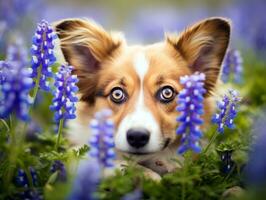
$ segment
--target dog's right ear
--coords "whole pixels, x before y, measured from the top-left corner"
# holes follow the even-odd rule
[[[121,45],[123,41],[121,37],[117,37],[105,31],[102,27],[91,21],[84,19],[68,19],[53,23],[59,39],[62,51],[66,61],[75,68],[74,69],[73,73],[77,74],[79,80],[78,84],[79,90],[82,95],[81,100],[88,101],[91,103],[93,103],[95,95],[95,91],[97,80],[97,72],[101,67],[101,63],[106,59],[112,56],[112,55]]]

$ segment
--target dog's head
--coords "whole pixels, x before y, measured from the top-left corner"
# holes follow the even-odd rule
[[[229,42],[230,32],[230,26],[227,20],[220,18],[209,18],[194,25],[188,28],[179,35],[168,35],[163,42],[145,46],[128,46],[121,35],[106,32],[102,27],[90,21],[78,19],[69,19],[58,22],[55,26],[61,42],[62,51],[67,62],[75,67],[74,73],[78,75],[79,81],[78,86],[80,90],[80,100],[86,108],[78,111],[84,117],[89,109],[97,110],[108,107],[114,111],[113,119],[117,128],[114,138],[116,147],[119,150],[136,154],[144,154],[160,151],[176,141],[176,118],[177,114],[175,97],[182,88],[179,82],[180,76],[191,74],[196,71],[203,72],[206,76],[205,87],[207,91],[206,98],[210,96],[214,88],[220,73],[220,67]],[[205,110],[208,114],[209,105],[205,102]],[[207,114],[203,117],[207,118]]]

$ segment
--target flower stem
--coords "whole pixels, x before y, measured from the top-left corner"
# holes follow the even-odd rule
[[[215,131],[211,138],[209,143],[203,152],[203,154],[207,154],[206,153],[217,137],[218,135],[217,131]]]
[[[12,115],[12,113],[9,118],[10,128],[10,135],[9,154],[9,166],[7,170],[7,178],[5,179],[6,181],[6,185],[5,185],[7,190],[9,190],[10,184],[11,181],[13,176],[16,163],[17,151],[18,145],[17,147],[16,141],[14,125],[14,123]]]
[[[62,130],[63,129],[64,119],[61,119],[59,123],[58,132],[56,144],[55,148],[58,152],[58,149],[60,142]]]
[[[184,182],[182,185],[182,200],[185,200],[185,195],[186,191],[185,184]]]
[[[39,86],[41,75],[42,69],[42,65],[40,65],[39,69],[38,67],[38,72],[37,77],[35,81],[35,85],[33,90],[32,99],[32,104],[33,106],[36,99],[39,88]]]

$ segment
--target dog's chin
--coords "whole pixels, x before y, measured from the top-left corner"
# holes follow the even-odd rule
[[[153,157],[153,155],[157,154],[156,153],[161,151],[162,150],[154,151],[147,151],[133,150],[130,150],[126,151],[121,151],[119,152],[123,154],[122,155],[126,157],[130,157],[134,159],[135,160],[141,160],[145,159],[144,160],[148,158]]]

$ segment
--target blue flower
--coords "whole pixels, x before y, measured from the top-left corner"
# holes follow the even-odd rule
[[[76,84],[78,81],[77,76],[71,74],[73,67],[71,66],[66,65],[66,66],[62,65],[57,73],[56,72],[55,82],[54,84],[56,88],[53,94],[54,96],[52,103],[53,102],[52,106],[50,106],[51,110],[55,111],[55,121],[58,122],[62,119],[66,120],[67,119],[73,119],[76,117],[75,112],[76,111],[75,104],[78,100],[76,96],[76,92],[78,91],[78,86],[77,88]]]
[[[26,141],[36,141],[41,133],[43,132],[43,130],[38,122],[36,122],[33,118],[28,124],[27,130],[26,133]]]
[[[232,156],[233,150],[224,150],[219,152],[221,161],[222,162],[221,169],[222,173],[228,174],[229,173],[230,173],[235,166],[235,162],[232,160]]]
[[[203,114],[203,102],[204,98],[203,96],[206,91],[204,87],[205,74],[196,72],[195,74],[188,76],[184,76],[180,78],[180,84],[184,85],[184,89],[179,93],[177,103],[178,105],[176,110],[182,114],[177,118],[179,125],[176,131],[177,135],[181,135],[181,145],[177,151],[181,154],[190,149],[191,149],[195,152],[199,153],[201,150],[198,140],[202,137],[202,132],[201,134],[200,126],[203,122],[200,116]]]
[[[266,159],[265,154],[266,148],[265,143],[266,145],[266,130],[265,132],[266,127],[265,123],[266,119],[266,113],[264,110],[264,112],[260,117],[258,120],[256,120],[253,126],[253,132],[252,130],[253,138],[253,143],[251,146],[251,150],[249,153],[249,159],[245,168],[244,171],[245,182],[254,187],[257,189],[261,188],[264,191],[266,184]]]
[[[15,181],[17,186],[25,188],[28,188],[29,186],[29,181],[27,176],[24,170],[23,169],[19,169],[17,173],[16,179]],[[32,181],[33,186],[37,186],[38,184],[38,179],[36,171],[33,167],[29,167],[29,169]]]
[[[26,174],[24,170],[23,169],[19,169],[16,177],[16,182],[17,186],[27,188],[29,187],[29,182]]]
[[[266,30],[265,25],[266,21],[265,8],[265,0],[255,0],[251,1],[236,1],[232,4],[227,6],[225,12],[231,9],[231,13],[228,17],[235,23],[234,32],[239,34],[235,35],[243,41],[248,45],[254,49],[258,55],[263,55],[262,59],[266,57],[264,55],[266,48],[266,38],[265,34],[264,34]],[[250,28],[250,24],[252,24],[252,28]]]
[[[40,191],[35,188],[31,188],[33,189],[27,189],[23,192],[20,192],[18,196],[19,196],[19,199],[28,200],[44,200],[44,197],[41,191]]]
[[[15,182],[18,187],[23,188],[17,194],[17,195],[19,198],[20,199],[39,200],[43,200],[44,199],[41,191],[40,191],[35,188],[30,188],[30,186],[28,178],[24,170],[23,169],[19,169],[15,178]],[[38,182],[37,174],[34,168],[33,167],[29,167],[31,177],[30,177],[32,180],[33,186],[37,186]],[[22,190],[24,191],[21,191]]]
[[[33,167],[29,167],[30,172],[32,180],[33,186],[37,186],[38,184],[38,179],[36,171]]]
[[[77,171],[77,175],[75,179],[73,184],[73,188],[69,197],[67,198],[70,200],[75,200],[79,199],[86,200],[92,200],[97,199],[95,193],[100,182],[101,174],[99,163],[97,160],[93,159],[89,160],[83,160],[80,164]]]
[[[218,130],[216,130],[220,133],[223,133],[224,131],[224,127],[229,127],[227,128],[233,129],[234,127],[234,118],[236,117],[237,113],[237,106],[240,100],[240,98],[238,95],[237,91],[231,89],[228,91],[228,95],[224,95],[224,96],[221,102],[218,102],[218,105],[217,105],[220,112],[215,114],[212,119],[212,121],[213,123],[218,125]]]
[[[111,115],[112,114],[111,110],[107,109],[105,109],[95,114],[95,118],[91,121],[90,126],[92,132],[92,136],[90,142],[91,147],[90,154],[93,157],[97,159],[102,167],[112,167],[113,165],[113,161],[115,157],[114,146],[113,133],[114,135],[114,123],[109,119],[108,119]]]
[[[24,66],[29,64],[28,61],[28,54],[26,49],[23,43],[21,38],[20,38],[13,44],[9,45],[7,49],[7,53],[6,60],[12,62],[13,62],[19,65]]]
[[[29,115],[28,111],[32,101],[31,96],[30,98],[29,93],[33,85],[32,77],[30,78],[31,73],[30,69],[26,67],[26,61],[25,63],[26,58],[24,58],[24,51],[20,44],[14,44],[16,45],[9,48],[7,59],[6,61],[2,62],[2,69],[5,68],[5,69],[1,71],[1,75],[0,75],[2,83],[0,89],[1,96],[0,103],[0,118],[5,118],[9,116],[13,111],[19,119],[23,121],[29,120]]]
[[[227,52],[227,53],[224,60],[223,65],[222,79],[224,82],[228,82],[230,78],[230,76],[233,76],[234,82],[237,83],[241,83],[242,81],[242,76],[243,68],[242,63],[243,65],[243,60],[239,51],[237,50],[232,49]]]
[[[38,15],[40,12],[40,7],[39,7],[42,3],[41,4],[41,0],[37,0],[33,2],[30,2],[26,0],[10,0],[8,1],[0,1],[0,21],[4,22],[8,24],[9,28],[14,28],[17,24],[22,22],[23,21],[22,19],[30,16],[31,18],[36,15],[36,10],[38,10]]]
[[[4,61],[0,61],[0,88],[4,82],[6,78],[5,79],[6,74],[8,74],[9,63],[8,65],[8,63]]]
[[[67,176],[65,166],[61,161],[57,160],[56,160],[51,167],[50,171],[53,173],[57,171],[58,173],[58,180],[62,182],[66,182],[67,178]]]
[[[37,29],[33,38],[33,41],[31,50],[32,58],[32,67],[33,71],[32,73],[32,77],[35,78],[35,85],[38,81],[38,77],[40,79],[39,84],[40,88],[46,91],[50,91],[49,82],[49,78],[53,77],[53,73],[51,67],[54,63],[55,63],[56,59],[54,55],[54,39],[57,37],[52,28],[48,23],[47,21],[43,20],[39,25],[38,23]]]
[[[7,75],[10,67],[9,66],[10,64],[15,65],[22,67],[24,67],[28,65],[28,56],[27,51],[22,41],[22,39],[17,39],[15,42],[15,43],[9,45],[7,49],[6,61],[0,61],[0,85],[2,85],[4,80],[5,80],[5,75]]]

